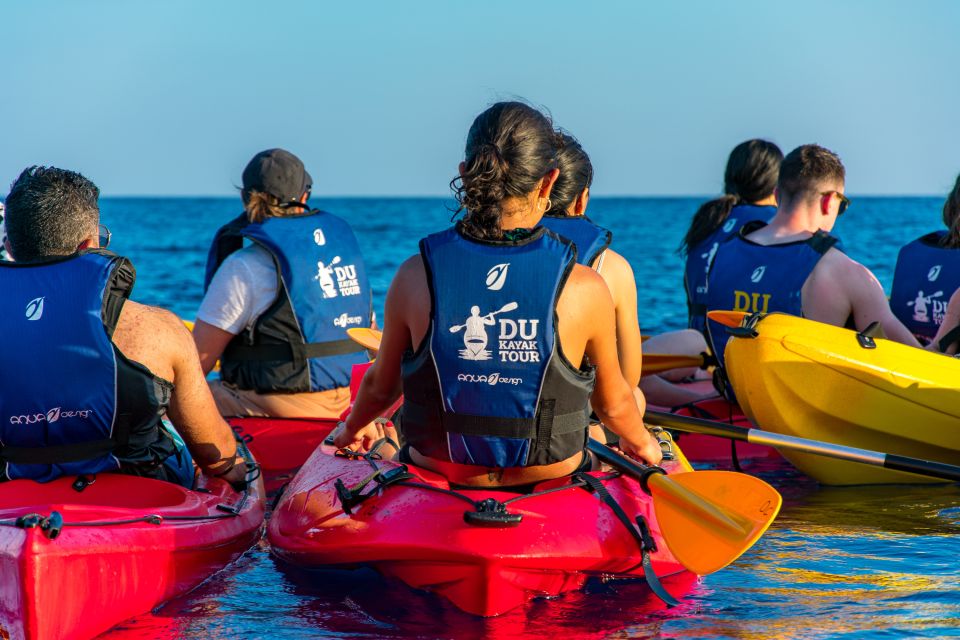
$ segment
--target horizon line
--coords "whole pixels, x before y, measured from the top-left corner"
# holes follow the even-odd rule
[[[314,194],[310,200],[339,199],[432,199],[454,200],[452,196],[448,195],[426,194],[419,195],[373,194],[368,195],[352,194]],[[238,199],[238,194],[126,194],[114,193],[112,194],[101,194],[101,199],[122,198],[165,199]],[[719,197],[723,194],[611,194],[591,195],[591,199],[601,200],[608,199],[701,199],[706,200]],[[847,194],[854,198],[945,198],[942,193],[859,193],[853,192]]]

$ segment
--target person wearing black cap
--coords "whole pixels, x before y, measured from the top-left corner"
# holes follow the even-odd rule
[[[296,155],[282,149],[270,149],[257,154],[244,169],[242,195],[244,212],[217,232],[208,257],[204,296],[193,333],[205,374],[221,360],[220,380],[209,383],[222,415],[286,417],[338,417],[349,404],[349,384],[352,365],[368,361],[366,352],[347,337],[346,330],[352,327],[369,327],[373,325],[372,295],[359,245],[348,223],[335,215],[307,207],[313,180]]]

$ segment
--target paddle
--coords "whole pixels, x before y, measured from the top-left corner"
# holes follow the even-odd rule
[[[960,481],[960,466],[934,461],[924,460],[895,454],[885,453],[770,432],[760,429],[740,427],[725,423],[656,411],[647,410],[644,417],[646,422],[677,430],[723,437],[763,445],[786,449],[905,472],[928,476],[955,482]]]
[[[703,355],[698,355],[694,356],[679,354],[670,354],[644,353],[642,357],[642,376],[650,375],[678,368],[698,367],[703,367],[704,363],[704,359]]]
[[[780,494],[764,481],[749,475],[727,471],[697,471],[665,475],[658,467],[649,467],[616,452],[592,438],[587,447],[603,462],[638,480],[651,496],[661,536],[678,562],[696,575],[705,575],[723,568],[735,560],[753,545],[770,525],[779,511],[782,501]]]
[[[482,316],[478,316],[478,318],[488,318],[492,319],[493,316],[502,313],[512,311],[518,308],[518,303],[514,302],[509,302],[499,309],[499,310],[491,312]],[[465,323],[463,324],[450,327],[449,331],[454,333],[461,330],[467,326]]]
[[[380,344],[382,339],[382,332],[376,329],[359,327],[356,327],[347,329],[347,333],[348,337],[361,346],[371,351],[375,352],[379,351]]]

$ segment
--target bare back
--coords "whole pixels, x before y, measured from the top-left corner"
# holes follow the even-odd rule
[[[642,343],[637,310],[637,288],[632,268],[625,258],[611,249],[607,249],[598,259],[594,267],[607,285],[614,303],[618,354],[622,373],[625,380],[634,388],[639,382],[642,370]]]

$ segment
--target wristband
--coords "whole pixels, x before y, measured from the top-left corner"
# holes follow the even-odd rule
[[[217,473],[214,474],[210,477],[218,478],[222,477],[228,474],[235,468],[236,464],[237,457],[237,453],[235,453],[226,467]]]

